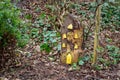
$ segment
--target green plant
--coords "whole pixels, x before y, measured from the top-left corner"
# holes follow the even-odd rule
[[[120,6],[112,5],[106,2],[106,3],[103,4],[102,9],[102,24],[101,25],[102,29],[104,29],[108,28],[112,30],[119,30],[120,20],[120,15],[119,17],[120,13]]]
[[[120,57],[119,59],[120,55],[120,49],[117,47],[113,45],[107,45],[105,50],[107,50],[107,52],[108,53],[104,54],[104,58],[103,56],[98,58],[99,63],[103,65],[103,67],[109,66],[112,65],[116,65],[119,61],[120,63]]]
[[[73,63],[72,65],[72,69],[75,70],[77,69],[77,63]]]
[[[96,49],[98,53],[103,53],[104,52],[104,48],[100,46],[99,45],[97,49]]]
[[[45,28],[44,28],[42,33],[43,39],[43,44],[42,42],[40,48],[41,46],[41,50],[45,50],[45,51],[49,52],[53,49],[52,48],[58,47],[56,48],[59,49],[59,44],[58,43],[60,39],[60,35],[55,31],[49,31]]]
[[[32,19],[32,15],[30,14],[26,14],[25,17],[27,19]]]
[[[25,34],[22,34],[20,39],[17,41],[19,43],[17,44],[18,46],[23,48],[28,42],[30,38],[28,34],[24,33]]]
[[[107,45],[107,47],[106,47],[108,51],[109,56],[113,64],[117,64],[120,60],[120,49],[118,47],[111,45]]]
[[[22,44],[22,46],[26,44],[25,43],[28,41],[25,42],[25,40],[22,40],[28,36],[23,35],[25,34],[22,35],[22,31],[21,30],[24,25],[23,26],[23,21],[21,20],[20,15],[21,14],[19,9],[13,4],[12,5],[11,0],[1,0],[0,3],[0,61],[1,65],[0,63],[0,68],[7,67],[11,66],[12,65],[16,64],[17,58],[15,57],[17,57],[15,53],[15,50],[17,46],[17,44],[20,45]]]
[[[20,34],[19,28],[21,21],[21,19],[19,17],[20,13],[19,9],[15,6],[12,5],[10,1],[11,0],[3,0],[1,1],[0,2],[0,24],[1,22],[0,30],[0,34],[1,38],[5,33],[7,33],[11,34],[17,37],[18,38]]]
[[[60,33],[55,30],[53,26],[53,22],[51,21],[54,21],[54,17],[49,16],[51,15],[46,15],[45,11],[44,13],[43,11],[41,14],[36,20],[34,24],[35,27],[36,25],[36,28],[31,29],[31,34],[32,38],[38,38],[38,41],[43,43],[40,44],[41,51],[42,50],[44,50],[49,53],[53,48],[57,48],[55,49],[60,50],[60,43],[59,45],[60,37]]]
[[[82,4],[82,2],[79,4],[73,4],[75,3],[71,4],[71,8],[75,10],[75,12],[72,12],[79,16],[81,17],[79,18],[81,23],[85,23],[84,22],[86,23],[81,25],[84,27],[84,40],[87,40],[89,36],[90,35],[91,35],[93,31],[92,28],[92,26],[93,28],[95,23],[94,20],[95,13],[94,15],[97,4],[96,6],[96,2],[85,3],[83,2]]]
[[[40,49],[43,51],[44,50],[49,53],[51,50],[51,46],[50,48],[49,44],[45,43],[43,43],[40,45]]]
[[[84,56],[79,58],[78,63],[80,65],[84,65],[86,61],[87,62],[89,59],[90,61],[90,56],[86,55]]]
[[[39,35],[39,29],[37,28],[33,28],[32,27],[30,36],[33,38],[37,38]]]
[[[99,64],[103,66],[101,67],[104,68],[109,66],[114,63],[111,62],[111,60],[101,57],[98,58],[99,63],[98,66]]]
[[[103,69],[101,66],[101,65],[96,64],[93,66],[95,70],[99,70]]]
[[[25,30],[23,28],[23,26],[25,26],[23,22],[20,18],[19,15],[20,17],[20,13],[21,14],[19,9],[13,4],[12,4],[10,0],[4,0],[0,1],[0,24],[1,22],[0,29],[0,36],[2,40],[3,35],[6,34],[14,36],[18,41],[18,43],[19,45],[19,41],[21,43],[20,41],[24,42],[22,40],[23,38],[21,37],[24,37],[25,40],[27,38],[25,38],[23,33],[22,35],[20,34],[24,32],[21,31]]]

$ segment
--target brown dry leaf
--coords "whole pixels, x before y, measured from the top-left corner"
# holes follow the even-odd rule
[[[36,52],[40,52],[40,46],[38,44],[35,48],[35,50]]]
[[[118,69],[117,74],[120,78],[120,70],[119,71]]]

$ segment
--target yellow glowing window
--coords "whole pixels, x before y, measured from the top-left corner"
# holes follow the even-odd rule
[[[67,29],[68,28],[69,29],[73,29],[73,25],[72,24],[68,25]]]
[[[62,37],[63,39],[67,38],[66,34],[63,34]]]
[[[67,46],[66,45],[65,43],[62,43],[62,46],[63,48]]]
[[[78,49],[78,45],[76,43],[74,46],[74,49]]]
[[[76,32],[74,35],[74,38],[78,38],[78,34]]]

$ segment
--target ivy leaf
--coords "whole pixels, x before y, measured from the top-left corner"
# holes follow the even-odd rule
[[[109,2],[115,2],[115,0],[109,0]]]
[[[89,56],[85,56],[84,59],[84,61],[87,61],[91,58]]]
[[[79,62],[79,65],[83,65],[84,63],[83,59],[82,61],[81,59]]]

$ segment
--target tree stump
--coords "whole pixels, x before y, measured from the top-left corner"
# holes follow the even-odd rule
[[[83,36],[83,28],[81,24],[75,15],[71,14],[67,14],[69,15],[66,15],[63,25],[61,29],[61,50],[62,48],[61,53],[61,62],[63,63],[70,64],[78,62],[78,60],[79,56],[82,51]]]

